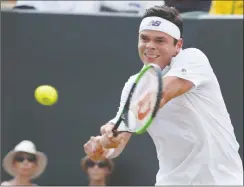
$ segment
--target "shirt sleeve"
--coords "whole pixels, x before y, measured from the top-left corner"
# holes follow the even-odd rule
[[[182,51],[178,56],[173,59],[170,70],[166,73],[164,77],[173,76],[174,76],[190,81],[194,84],[194,88],[198,88],[202,86],[208,82],[212,78],[213,72],[207,57],[206,56],[203,52],[197,49],[193,48],[189,48]]]
[[[117,113],[115,117],[108,122],[110,122],[114,124],[116,123],[119,118],[127,99],[132,86],[135,80],[136,76],[137,75],[132,75],[134,76],[131,76],[125,84],[122,90],[120,101],[119,107]],[[125,130],[127,129],[126,126],[123,121],[122,121],[118,129],[119,130]]]

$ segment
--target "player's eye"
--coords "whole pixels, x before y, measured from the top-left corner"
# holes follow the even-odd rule
[[[156,40],[157,43],[164,43],[166,41],[159,39],[161,40]]]
[[[141,40],[144,41],[148,41],[148,38],[144,36],[141,36]]]

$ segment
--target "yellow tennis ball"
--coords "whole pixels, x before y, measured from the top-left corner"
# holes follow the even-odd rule
[[[41,104],[43,105],[50,106],[56,103],[58,99],[58,95],[57,90],[53,87],[49,85],[42,85],[38,87],[37,87],[34,94],[35,95],[35,99]]]

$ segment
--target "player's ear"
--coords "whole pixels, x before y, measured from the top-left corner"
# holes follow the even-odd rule
[[[181,40],[180,38],[176,44],[176,56],[178,54],[183,46],[183,40],[181,37]]]

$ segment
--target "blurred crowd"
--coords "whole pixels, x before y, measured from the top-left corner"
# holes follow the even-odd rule
[[[178,0],[152,1],[17,1],[11,1],[1,1],[1,8],[10,9],[28,9],[41,11],[54,12],[81,13],[88,13],[92,14],[101,13],[115,13],[136,14],[140,15],[148,8],[155,5],[166,5],[176,7],[180,13],[199,12],[215,15],[243,15],[243,0],[239,1],[233,0]],[[2,181],[1,185],[39,185],[32,183],[32,180],[38,178],[45,170],[48,163],[47,156],[42,152],[37,151],[34,143],[30,141],[24,140],[15,146],[3,159],[3,169],[13,178],[8,181]],[[98,162],[94,162],[87,157],[81,158],[80,165],[81,170],[87,174],[89,181],[88,185],[93,186],[104,186],[108,185],[109,177],[112,173],[114,168],[114,162],[111,160],[102,160]]]
[[[33,183],[33,180],[37,179],[45,170],[47,166],[48,162],[48,158],[45,153],[41,152],[37,150],[35,145],[32,141],[24,140],[19,143],[11,150],[7,153],[3,159],[3,167],[6,173],[8,173],[12,178],[9,180],[1,182],[1,186],[37,186],[38,184]],[[101,160],[96,162],[92,160],[86,156],[83,158],[81,158],[80,165],[81,171],[85,172],[88,178],[88,186],[107,186],[109,181],[109,177],[112,173],[114,168],[114,162],[110,159]]]
[[[178,9],[180,13],[199,12],[207,13],[212,14],[222,14],[226,15],[237,14],[243,14],[243,0],[207,0],[179,0],[145,1],[20,1],[6,0],[1,2],[1,8],[27,9],[32,9],[41,11],[56,12],[79,13],[88,13],[92,14],[101,13],[115,13],[136,14],[140,15],[148,8],[155,5],[164,5],[172,6]]]

